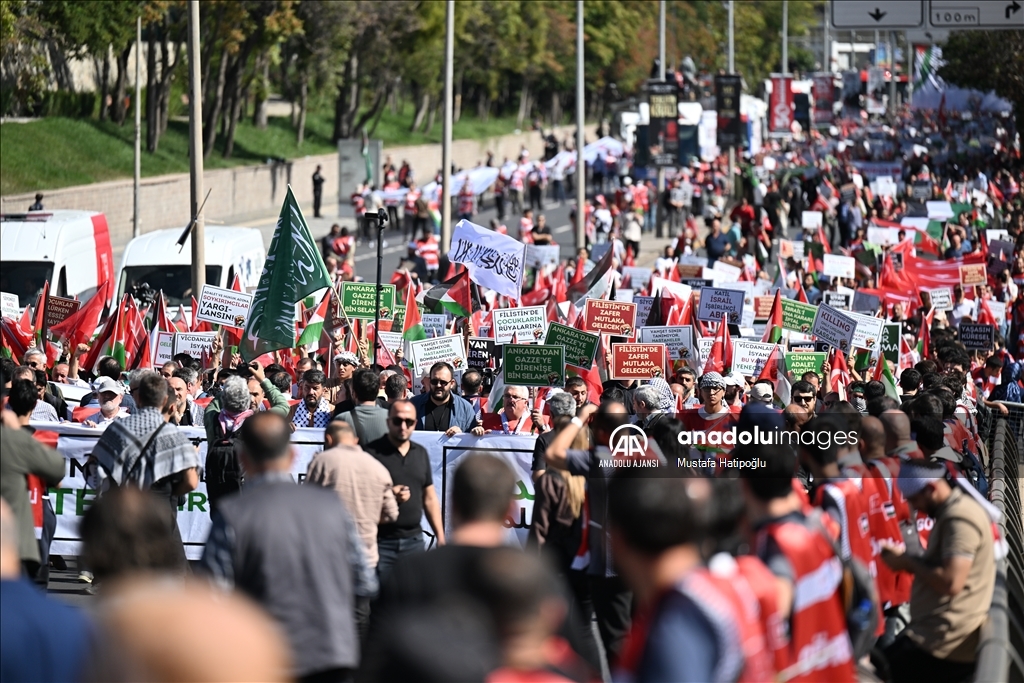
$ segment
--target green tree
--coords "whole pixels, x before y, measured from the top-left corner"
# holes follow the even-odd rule
[[[943,47],[942,57],[947,62],[938,70],[938,75],[947,82],[956,86],[984,91],[991,91],[1013,103],[1018,131],[1024,124],[1024,30],[991,32],[977,31],[953,32]]]

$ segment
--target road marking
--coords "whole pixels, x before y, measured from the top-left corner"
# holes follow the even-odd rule
[[[376,246],[373,247],[366,247],[372,251],[370,251],[361,255],[357,255],[354,259],[356,262],[373,258],[376,258]],[[387,247],[382,250],[382,255],[387,255],[401,252],[408,248],[404,245],[400,245],[398,246],[391,246]]]

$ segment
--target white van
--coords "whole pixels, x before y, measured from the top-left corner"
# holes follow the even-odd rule
[[[100,284],[113,278],[114,266],[107,220],[102,213],[71,210],[0,214],[0,291],[17,295],[20,309],[34,304],[46,282],[50,283],[49,294],[86,301],[93,296]]]
[[[192,238],[191,234],[182,247],[176,245],[182,230],[175,228],[147,233],[131,240],[125,249],[118,279],[117,296],[119,300],[127,290],[137,295],[148,286],[152,291],[162,290],[169,306],[185,305],[189,309],[193,295],[198,299],[200,293],[191,291]],[[237,272],[244,292],[257,286],[262,272],[266,256],[262,234],[257,228],[206,226],[205,234],[206,283],[229,289]]]

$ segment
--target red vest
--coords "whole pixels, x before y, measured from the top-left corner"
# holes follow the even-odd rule
[[[428,270],[436,270],[439,266],[439,245],[435,237],[432,235],[425,239],[416,240],[416,253],[423,259]]]
[[[793,602],[790,619],[790,632],[786,650],[785,667],[774,680],[814,683],[835,682],[851,682],[855,680],[852,646],[846,628],[844,611],[838,590],[842,576],[842,562],[835,555],[829,541],[819,532],[797,522],[783,521],[767,525],[757,533],[757,547],[763,550],[768,537],[773,539],[794,570]]]
[[[872,474],[879,490],[878,506],[875,500],[869,501],[869,514],[872,525],[872,532],[876,541],[887,539],[894,544],[903,547],[903,536],[899,525],[910,520],[910,508],[896,484],[900,466],[899,458],[886,457],[866,462],[867,467]],[[880,561],[877,565],[877,579],[880,601],[884,609],[909,602],[913,575],[907,572],[896,572]]]
[[[474,207],[474,197],[471,191],[466,193],[465,188],[468,188],[468,181],[464,188],[464,190],[459,193],[458,198],[459,214],[472,214]]]
[[[777,582],[774,576],[761,560],[751,555],[744,555],[735,558],[738,571],[758,601],[758,619],[765,636],[765,644],[771,656],[773,673],[780,671],[786,666],[786,646],[787,642],[784,625],[779,611]]]

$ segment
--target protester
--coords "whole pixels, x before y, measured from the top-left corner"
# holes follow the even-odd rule
[[[325,374],[318,370],[308,370],[302,374],[298,389],[302,400],[291,409],[290,421],[296,427],[324,428],[332,418],[335,407],[330,403],[325,394],[327,379]]]
[[[248,479],[246,490],[220,501],[199,567],[223,587],[233,587],[260,603],[279,624],[291,644],[294,676],[316,680],[344,680],[359,664],[359,645],[353,616],[356,596],[370,597],[377,591],[377,581],[366,560],[356,526],[337,494],[318,487],[298,487],[290,476],[293,455],[289,442],[290,429],[284,417],[270,412],[253,415],[244,422],[240,431],[240,458]]]
[[[417,412],[417,426],[427,431],[440,431],[451,437],[459,433],[473,432],[477,427],[476,412],[468,401],[454,393],[454,373],[452,368],[447,362],[438,362],[431,367],[429,373],[429,392],[412,397],[411,402]]]
[[[366,445],[364,449],[380,461],[390,473],[399,510],[398,518],[395,522],[380,525],[378,531],[378,554],[377,574],[384,583],[390,571],[401,558],[424,550],[421,520],[425,514],[439,547],[445,543],[445,533],[440,511],[440,504],[433,484],[432,469],[426,449],[410,440],[417,422],[415,406],[408,400],[397,400],[390,406],[388,416],[388,435]]]

